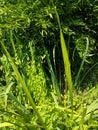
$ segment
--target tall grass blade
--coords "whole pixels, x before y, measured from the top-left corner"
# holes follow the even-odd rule
[[[73,87],[72,82],[71,71],[70,67],[70,63],[67,50],[64,38],[62,31],[61,29],[60,31],[60,36],[61,46],[63,58],[65,71],[66,78],[67,84],[69,91],[71,104],[72,110],[73,108],[73,90],[72,85]]]
[[[1,42],[1,44],[4,50],[5,51],[8,58],[11,63],[13,69],[15,73],[17,81],[21,83],[21,85],[29,100],[31,105],[34,110],[34,111],[38,118],[41,125],[46,128],[45,124],[44,124],[43,120],[38,111],[34,102],[28,89],[26,85],[19,72],[16,66],[13,61],[13,60],[10,55],[5,46],[3,42]]]
[[[78,82],[79,77],[83,67],[84,63],[86,59],[89,46],[89,41],[87,37],[86,36],[87,45],[86,43],[86,48],[83,56],[83,60],[82,61],[78,72],[74,83],[74,87],[76,87]]]
[[[54,71],[57,79],[57,73],[56,66],[56,62],[55,58],[56,60],[55,56],[56,46],[56,44],[53,49],[53,59],[54,67]]]
[[[58,24],[60,31],[61,29],[60,19],[58,13],[56,9],[56,5],[55,7],[53,4],[55,12]]]
[[[73,110],[73,90],[72,85],[73,87],[72,82],[72,78],[71,74],[70,63],[68,55],[68,51],[67,50],[66,45],[63,34],[61,27],[60,21],[58,13],[56,9],[56,7],[54,7],[57,19],[58,24],[60,29],[60,40],[62,52],[64,64],[65,73],[66,77],[66,78],[65,82],[67,79],[67,84],[70,96],[71,106]]]
[[[14,52],[14,56],[16,53],[16,51],[14,42],[12,30],[10,30],[10,41],[11,41]]]
[[[57,80],[55,75],[53,69],[49,56],[48,52],[45,47],[46,46],[43,47],[45,52],[47,61],[49,68],[51,76],[51,78],[54,90],[56,91],[60,102],[61,100],[61,94]]]

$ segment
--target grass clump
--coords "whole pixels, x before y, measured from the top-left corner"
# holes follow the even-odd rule
[[[76,74],[75,79],[72,74],[70,52],[70,47],[67,43],[65,38],[68,37],[64,34],[64,30],[62,22],[60,24],[60,19],[62,12],[57,11],[56,6],[50,3],[46,2],[46,3],[51,5],[44,8],[45,3],[36,1],[34,3],[26,1],[22,5],[21,1],[16,2],[12,2],[8,1],[9,8],[16,4],[17,10],[12,11],[12,7],[5,16],[0,17],[5,20],[5,29],[7,26],[8,32],[7,32],[1,28],[1,42],[0,46],[2,47],[0,57],[0,73],[2,74],[0,77],[0,111],[0,129],[5,130],[13,130],[17,129],[22,130],[79,130],[85,130],[98,129],[98,101],[97,97],[98,93],[98,84],[97,84],[91,88],[86,88],[85,90],[81,91],[80,85],[83,80],[85,76],[80,80],[81,74],[89,53],[90,38],[88,37],[81,39],[86,41],[84,52],[82,56],[82,61]],[[55,16],[58,23],[55,27],[59,33],[52,33],[48,35],[48,31],[53,25],[51,21],[53,21]],[[61,53],[62,61],[58,64],[56,57],[57,55],[56,50],[57,45]],[[18,16],[12,16],[12,25],[9,21],[9,25],[7,22],[11,16],[12,12]],[[55,39],[56,39],[58,43],[51,45],[50,44],[52,36],[54,43]],[[4,6],[1,11],[2,13],[6,12],[5,7],[3,2],[0,3]],[[63,83],[66,79],[66,92],[64,92]],[[53,54],[50,53],[50,49],[46,46],[48,42],[49,46],[53,50]],[[34,26],[35,24],[37,28],[34,28],[34,32],[29,28]],[[41,5],[41,14],[38,9],[39,5]],[[20,16],[16,12],[21,12],[24,7],[24,9]],[[35,18],[31,21],[32,12]],[[73,9],[71,5],[69,12]],[[82,26],[85,24],[80,22],[79,26],[82,24]],[[68,32],[71,36],[74,33],[70,34],[71,32]],[[46,67],[46,74],[45,72],[44,67]],[[49,16],[51,20],[47,20]],[[17,25],[15,29],[14,23]],[[53,62],[52,62],[51,58],[53,56]],[[62,79],[63,75],[65,75],[64,79]],[[54,1],[55,5],[58,3]],[[58,12],[61,13],[59,17]],[[63,7],[63,1],[61,4]],[[64,71],[63,73],[58,71]],[[43,67],[43,62],[45,62],[44,65]],[[7,4],[5,0],[5,5]],[[79,0],[78,4],[81,2]],[[42,60],[45,58],[45,61]],[[44,17],[46,20],[45,22]],[[55,38],[59,37],[58,39]],[[37,32],[40,31],[40,33]],[[62,67],[62,69],[59,68]]]

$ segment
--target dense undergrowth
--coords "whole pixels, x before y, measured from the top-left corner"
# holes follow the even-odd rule
[[[73,130],[97,130],[98,128],[98,60],[98,39],[97,35],[98,23],[98,4],[97,0],[78,0],[75,2],[71,0],[63,2],[64,1],[49,1],[45,0],[41,1],[37,0],[8,0],[0,0],[0,129],[5,130]]]

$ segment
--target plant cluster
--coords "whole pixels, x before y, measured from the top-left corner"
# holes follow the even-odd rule
[[[97,61],[98,51],[97,53],[98,47],[97,39],[98,18],[97,14],[98,10],[98,4],[97,0],[80,0],[74,1],[70,0],[68,1],[50,0],[52,1],[44,0],[0,0],[0,107],[0,129],[5,130],[33,130],[31,129],[38,130],[93,130],[91,129],[98,130],[98,101],[97,97],[98,93],[98,86],[97,82],[98,70],[98,59]],[[87,78],[88,74],[91,76]]]

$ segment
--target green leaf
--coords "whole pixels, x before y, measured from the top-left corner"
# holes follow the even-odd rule
[[[69,91],[70,95],[70,99],[72,108],[73,108],[73,90],[72,79],[71,74],[70,63],[67,50],[66,45],[62,31],[61,29],[60,32],[60,36],[61,46],[63,58],[65,70],[66,80],[67,80],[67,84]]]
[[[88,114],[96,110],[98,110],[98,99],[95,100],[95,101],[88,106],[87,105],[87,110],[86,114]]]
[[[6,127],[9,126],[7,127],[11,126],[15,126],[13,124],[6,122],[2,123],[0,123],[0,128],[2,127]]]
[[[67,49],[63,34],[61,27],[60,20],[58,13],[56,9],[56,7],[54,7],[55,12],[56,16],[60,31],[60,41],[61,45],[62,53],[64,64],[65,73],[67,82],[67,84],[70,96],[70,100],[72,109],[73,109],[73,86],[71,72],[70,63]]]
[[[15,103],[26,111],[28,110],[17,100],[17,98],[10,93],[9,93],[7,94],[9,98],[13,100]]]

